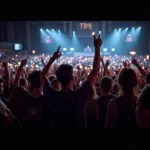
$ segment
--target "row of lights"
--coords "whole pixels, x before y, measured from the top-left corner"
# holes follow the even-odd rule
[[[75,49],[74,48],[70,48],[70,51],[74,51]],[[63,48],[63,51],[67,51],[67,48]]]
[[[108,49],[107,48],[103,48],[103,51],[106,52],[107,52]],[[111,48],[111,51],[114,52],[115,50],[115,48]]]
[[[95,35],[95,32],[90,33],[93,35]],[[121,31],[123,29],[119,28],[118,30]],[[49,31],[49,29],[46,29],[46,31]],[[51,29],[51,31],[54,31],[54,29]],[[73,34],[75,34],[75,31],[73,31]],[[101,31],[99,31],[99,34],[101,34]],[[136,28],[132,27],[133,30]],[[116,32],[117,30],[118,29],[114,29]],[[137,27],[140,29],[141,29],[141,27]],[[42,31],[44,29],[39,29]],[[60,30],[57,31],[60,33]],[[125,29],[128,30],[128,28]]]
[[[51,29],[52,33],[54,30],[55,29]],[[48,29],[46,29],[46,31],[51,31]],[[41,32],[43,29],[40,29]],[[60,32],[60,30],[57,31]]]
[[[95,35],[95,32],[93,32],[90,34]],[[46,29],[46,31],[50,31],[49,29]],[[53,29],[51,29],[51,31],[53,31],[55,30]],[[73,34],[75,34],[75,31],[73,31]],[[101,34],[101,31],[99,31],[99,34]],[[44,29],[39,29],[42,31]],[[57,31],[60,33],[60,30]]]
[[[121,31],[123,29],[119,28],[118,30]],[[133,30],[136,28],[132,27],[132,31]],[[117,30],[118,29],[114,29],[116,32]],[[140,29],[141,29],[141,27],[137,27]],[[128,30],[128,28],[125,29]]]

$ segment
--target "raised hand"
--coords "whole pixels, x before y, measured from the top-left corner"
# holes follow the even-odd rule
[[[110,63],[110,62],[109,58],[106,62],[106,66],[108,67]]]
[[[60,51],[60,45],[55,53],[54,51],[54,53],[52,57],[54,59],[59,59],[57,58],[61,57],[62,53]]]
[[[98,38],[97,39],[95,34],[94,36],[94,47],[96,48],[100,48],[102,44],[103,41],[102,40],[99,34]]]
[[[100,57],[100,61],[103,62],[103,57]]]
[[[133,65],[137,66],[138,64],[137,60],[134,58],[133,58],[131,62],[132,62]]]
[[[41,62],[44,63],[44,60],[41,55]]]
[[[5,68],[8,68],[8,63],[6,62],[2,62],[2,66]]]
[[[26,65],[29,58],[28,56],[27,58],[22,60],[21,63],[20,67],[24,67]]]
[[[125,61],[123,61],[123,65],[126,69],[127,65],[127,62]]]

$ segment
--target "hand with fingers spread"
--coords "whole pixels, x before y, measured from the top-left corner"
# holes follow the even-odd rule
[[[96,48],[100,48],[102,44],[103,41],[102,40],[100,36],[100,34],[96,40],[96,35],[94,35],[94,47]]]
[[[55,53],[54,51],[54,53],[52,57],[54,60],[59,59],[57,58],[61,57],[62,53],[60,51],[60,45]]]

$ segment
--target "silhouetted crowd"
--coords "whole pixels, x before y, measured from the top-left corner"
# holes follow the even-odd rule
[[[99,35],[97,39],[94,35],[94,42],[95,52],[94,57],[76,56],[73,57],[63,56],[60,50],[60,45],[57,50],[52,56],[46,55],[37,56],[32,56],[22,59],[22,56],[17,55],[6,58],[1,56],[0,79],[0,129],[1,133],[6,133],[14,131],[17,133],[24,130],[30,134],[37,135],[41,132],[66,130],[73,131],[82,131],[86,129],[100,129],[109,128],[122,129],[133,128],[131,129],[140,128],[150,128],[150,79],[149,60],[142,57],[135,58],[135,56],[127,57],[123,56],[123,57],[117,55],[108,57],[106,56],[100,56],[102,41]]]

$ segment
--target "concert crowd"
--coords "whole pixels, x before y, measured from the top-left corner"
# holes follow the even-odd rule
[[[1,133],[6,133],[14,131],[20,131],[27,130],[37,135],[40,132],[59,130],[66,130],[73,131],[75,130],[82,131],[86,129],[98,129],[113,128],[117,129],[138,128],[149,128],[150,126],[150,76],[150,61],[148,56],[120,56],[116,55],[112,56],[100,56],[101,48],[103,42],[100,36],[94,36],[94,46],[95,48],[94,57],[82,56],[67,56],[62,53],[61,47],[60,45],[53,55],[35,55],[37,54],[29,55],[24,55],[18,54],[6,56],[1,55],[0,58],[1,62],[0,69],[0,129]]]

